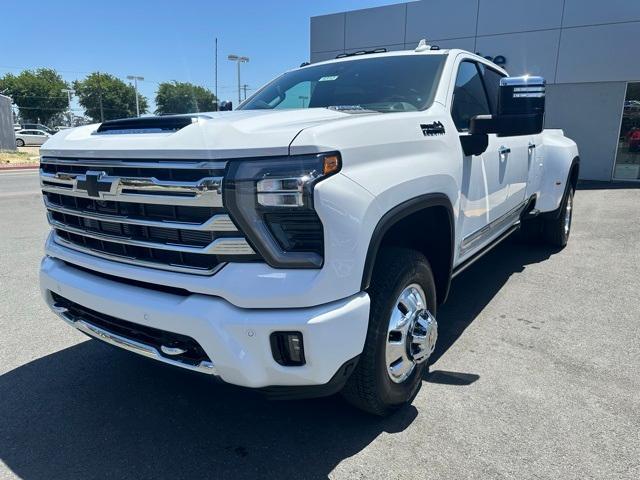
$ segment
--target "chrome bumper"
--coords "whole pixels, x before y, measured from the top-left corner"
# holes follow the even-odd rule
[[[53,311],[71,326],[92,337],[103,341],[109,344],[170,365],[212,375],[218,375],[212,362],[203,361],[197,365],[191,365],[180,361],[172,360],[161,355],[155,347],[141,343],[114,333],[92,324],[86,320],[73,315],[67,308],[54,303],[51,307]]]

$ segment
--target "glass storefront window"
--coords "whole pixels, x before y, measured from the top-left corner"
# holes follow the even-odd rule
[[[616,161],[613,178],[617,180],[640,180],[640,82],[628,83],[623,112],[617,151]]]

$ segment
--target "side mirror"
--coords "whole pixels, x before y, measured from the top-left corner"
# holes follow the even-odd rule
[[[230,101],[223,101],[219,104],[218,109],[218,111],[231,111],[232,109],[232,102]]]
[[[534,76],[522,76],[520,77],[508,77],[501,79],[499,88],[498,109],[497,115],[481,115],[472,118],[470,122],[470,134],[485,134],[494,133],[500,136],[512,136],[536,134],[542,132],[543,128],[545,108],[545,78]]]

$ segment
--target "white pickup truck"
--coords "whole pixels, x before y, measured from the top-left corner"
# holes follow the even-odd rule
[[[559,130],[543,130],[545,83],[540,77],[512,77],[488,60],[465,51],[439,49],[423,42],[413,51],[360,53],[292,70],[273,80],[233,111],[108,121],[59,132],[41,150],[41,184],[51,230],[41,268],[41,289],[48,305],[66,322],[92,337],[168,364],[207,374],[231,384],[262,390],[273,397],[288,398],[329,395],[341,391],[348,401],[369,412],[383,416],[414,399],[437,339],[436,308],[446,300],[451,279],[516,230],[533,241],[544,241],[561,248],[567,243],[579,163],[577,146]]]

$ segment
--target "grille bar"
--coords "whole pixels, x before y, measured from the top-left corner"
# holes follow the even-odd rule
[[[219,263],[209,268],[167,262],[163,263],[142,259],[138,257],[108,253],[102,250],[86,247],[76,242],[70,241],[60,237],[55,231],[54,238],[55,243],[65,247],[82,253],[117,262],[167,271],[200,275],[212,275],[223,267],[225,263]]]
[[[90,238],[129,245],[163,250],[185,252],[199,254],[226,255],[251,255],[255,253],[245,238],[218,238],[209,244],[203,247],[198,247],[182,244],[173,244],[139,240],[129,237],[96,232],[86,229],[74,227],[54,219],[51,214],[48,214],[49,224],[56,229]]]
[[[40,170],[41,187],[43,191],[87,198],[98,198],[108,200],[142,203],[222,207],[222,177],[212,177],[204,178],[196,182],[183,182],[159,180],[153,177],[122,177],[108,176],[98,171],[89,171],[85,174],[67,173],[59,172],[54,174]],[[91,192],[91,187],[95,188],[95,192]]]
[[[162,220],[158,221],[135,218],[118,215],[110,215],[63,207],[55,204],[45,198],[45,205],[48,210],[94,220],[101,221],[116,222],[126,224],[153,227],[216,232],[238,232],[237,228],[230,218],[228,214],[216,214],[204,223],[176,222],[166,221]]]
[[[136,160],[98,159],[52,158],[54,157],[42,157],[41,164],[76,166],[82,166],[106,168],[152,168],[178,170],[223,170],[227,163],[223,161],[172,161],[168,160],[164,161],[159,161],[155,160],[149,161]]]

